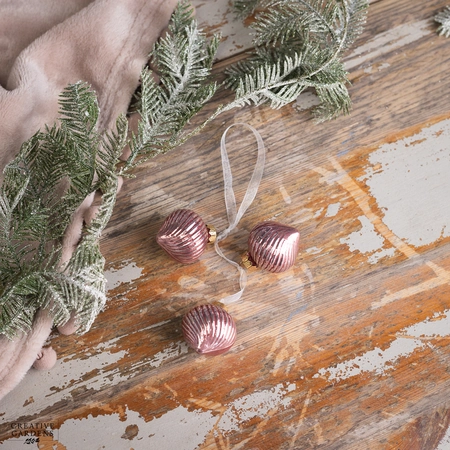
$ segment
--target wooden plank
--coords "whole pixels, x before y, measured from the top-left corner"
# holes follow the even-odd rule
[[[60,358],[56,367],[48,373],[30,372],[17,391],[8,396],[0,407],[1,438],[13,448],[12,423],[55,423],[54,438],[48,437],[47,448],[71,448],[246,449],[250,448],[303,449],[443,449],[450,440],[449,422],[450,354],[449,338],[450,282],[448,182],[450,131],[448,62],[450,41],[435,35],[432,16],[446,5],[445,1],[411,2],[404,0],[382,0],[371,5],[366,30],[345,60],[351,74],[352,115],[315,126],[307,109],[311,96],[302,96],[295,104],[276,111],[264,107],[239,109],[222,115],[200,135],[173,153],[156,158],[138,170],[136,179],[128,180],[120,193],[117,208],[102,241],[110,283],[108,308],[100,314],[91,331],[83,336],[51,337]],[[216,301],[237,289],[237,273],[210,249],[193,265],[185,266],[171,261],[155,242],[155,236],[165,216],[178,207],[190,207],[220,230],[227,226],[223,197],[219,142],[227,124],[246,122],[260,130],[268,150],[264,178],[255,201],[233,234],[222,245],[227,254],[236,260],[245,249],[249,230],[261,220],[274,219],[298,227],[302,236],[301,253],[295,266],[283,275],[251,270],[243,299],[227,308],[238,323],[237,346],[221,357],[200,357],[188,349],[181,336],[180,324],[183,314],[199,303]],[[229,147],[238,199],[242,198],[254,158],[254,143],[245,131],[237,128],[230,132]],[[225,91],[217,102],[231,98]]]

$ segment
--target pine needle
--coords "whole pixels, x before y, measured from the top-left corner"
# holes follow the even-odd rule
[[[434,19],[435,21],[436,22],[440,24],[436,31],[438,35],[442,35],[446,37],[450,37],[450,6],[446,6],[446,8],[442,11],[435,15]]]

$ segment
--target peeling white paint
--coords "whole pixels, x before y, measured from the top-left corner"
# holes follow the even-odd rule
[[[216,419],[210,411],[195,410],[191,411],[182,406],[178,407],[146,423],[140,414],[131,410],[126,410],[126,421],[121,420],[118,414],[107,415],[94,417],[90,416],[82,420],[71,419],[62,424],[59,431],[59,442],[65,446],[67,450],[78,450],[84,448],[94,449],[135,450],[146,450],[150,449],[167,450],[194,450],[203,442],[213,426]],[[132,439],[125,439],[124,435],[128,425],[136,425],[138,429],[137,435]]]
[[[324,209],[325,208],[320,208],[319,210],[314,213],[313,218],[315,218],[319,217],[322,213]]]
[[[430,20],[425,19],[415,22],[403,24],[379,34],[364,44],[354,49],[346,58],[345,65],[346,70],[349,70],[364,63],[364,62],[380,58],[381,56],[402,48],[412,43],[433,32],[432,27],[430,27]]]
[[[416,324],[410,326],[404,329],[399,335],[403,335],[415,337],[420,338],[433,338],[450,336],[450,310],[446,310],[442,313],[435,313],[434,316]]]
[[[184,341],[180,341],[174,343],[161,351],[152,356],[150,360],[145,364],[155,368],[156,368],[166,361],[182,355],[188,353],[189,349],[188,345]]]
[[[370,155],[369,160],[372,166],[366,169],[366,174],[360,179],[365,181],[369,188],[371,194],[384,214],[383,221],[394,234],[411,245],[418,246],[430,244],[442,237],[450,236],[450,209],[447,202],[450,197],[450,147],[450,120],[448,119],[423,129],[414,135],[389,144],[385,144]]]
[[[116,342],[120,337],[101,344],[94,349],[93,355],[86,355],[86,359],[77,359],[73,356],[62,360],[58,360],[55,366],[50,371],[42,371],[30,370],[17,388],[4,398],[0,407],[0,424],[8,422],[24,415],[31,415],[38,414],[43,410],[61,400],[72,397],[71,391],[81,387],[98,391],[106,386],[112,387],[129,378],[120,374],[119,361],[126,356],[128,352],[123,350],[115,350]],[[188,345],[183,341],[171,343],[167,348],[132,365],[131,371],[143,366],[150,368],[157,368],[166,361],[177,357],[188,352]],[[31,396],[35,401],[31,403],[26,402]],[[91,372],[92,376],[85,378]],[[111,369],[112,364],[115,368]]]
[[[386,370],[392,367],[399,358],[407,356],[414,352],[415,350],[424,346],[423,342],[418,339],[396,338],[387,349],[383,350],[376,348],[350,360],[345,361],[327,369],[320,369],[318,373],[313,377],[326,376],[329,381],[338,381],[347,379],[351,377],[359,375],[365,372],[371,372],[377,375],[384,375]]]
[[[376,264],[381,258],[394,256],[396,249],[392,247],[384,248],[387,243],[383,236],[378,233],[372,223],[365,215],[357,217],[361,224],[361,228],[345,237],[340,239],[340,243],[348,245],[351,252],[359,252],[363,254],[367,254],[367,261],[371,264]]]
[[[313,246],[315,247],[311,247],[305,250],[305,253],[312,254],[319,254],[322,250],[323,249]]]
[[[301,93],[293,103],[293,108],[298,112],[309,109],[320,104],[320,100],[319,99],[315,93],[308,91],[306,91]]]
[[[238,19],[232,8],[230,3],[222,0],[209,0],[205,2],[193,2],[196,9],[196,17],[199,23],[200,28],[207,30],[209,32],[216,32],[220,31],[223,37],[217,53],[216,58],[220,60],[241,52],[252,47],[252,37],[249,32],[249,29],[245,27],[240,19]],[[211,24],[219,24],[215,27],[211,27]]]
[[[358,251],[362,253],[367,253],[376,251],[383,247],[384,239],[381,235],[377,233],[373,225],[367,217],[363,216],[359,216],[358,219],[362,226],[358,231],[353,232],[346,237],[340,239],[340,244],[347,244],[351,252]]]
[[[375,252],[368,257],[368,262],[371,264],[375,264],[381,259],[385,257],[390,257],[394,256],[396,249],[392,247],[391,248],[385,249],[381,249]]]
[[[256,418],[264,419],[271,411],[275,411],[289,407],[291,400],[289,394],[296,390],[296,384],[292,383],[287,385],[279,384],[270,389],[258,391],[241,397],[226,405],[223,414],[218,415],[216,410],[194,409],[180,405],[168,412],[147,422],[143,418],[139,413],[126,408],[122,416],[116,413],[108,415],[91,416],[81,419],[70,419],[61,424],[58,433],[58,442],[68,450],[77,450],[81,448],[90,448],[94,449],[109,448],[117,450],[146,450],[150,448],[161,450],[195,450],[203,443],[209,434],[227,433],[239,430],[244,422]],[[137,434],[130,439],[126,434],[126,428],[131,425],[135,427]]]
[[[279,384],[270,389],[255,392],[251,394],[242,397],[232,402],[222,416],[218,424],[219,429],[223,432],[238,431],[243,422],[256,417],[264,418],[270,410],[284,408],[288,407],[291,402],[291,398],[286,395],[296,389],[295,383],[286,386]]]
[[[450,427],[448,427],[446,432],[445,434],[439,443],[437,448],[435,449],[438,450],[449,450],[450,448]]]
[[[88,444],[92,448],[102,447],[127,450],[131,448],[135,450],[154,448],[160,450],[193,450],[203,443],[207,436],[212,432],[225,434],[230,432],[239,430],[243,422],[255,418],[264,418],[271,410],[289,407],[291,400],[288,394],[297,388],[295,384],[290,384],[286,386],[280,384],[270,389],[258,391],[240,398],[228,404],[223,414],[219,416],[213,411],[188,408],[181,405],[157,418],[145,422],[140,414],[130,410],[126,411],[126,421],[121,421],[118,414],[114,414],[107,416],[90,417],[80,420],[73,419],[66,421],[59,429],[59,442],[66,446],[67,450],[83,448]],[[133,440],[126,440],[122,438],[126,428],[130,424],[137,425],[139,432]]]
[[[450,310],[446,310],[441,314],[437,314],[433,317],[412,325],[403,329],[389,347],[384,350],[376,348],[352,359],[343,362],[331,367],[320,369],[314,378],[322,377],[326,377],[328,381],[341,381],[365,373],[372,373],[376,375],[385,375],[387,371],[391,370],[400,358],[409,356],[415,351],[426,346],[433,347],[429,342],[423,342],[438,337],[446,337],[450,336]]]
[[[338,202],[336,203],[335,203],[328,205],[325,217],[335,217],[339,210],[340,210],[341,204],[342,203]]]
[[[108,343],[97,346],[98,353],[90,356],[83,360],[77,360],[69,358],[57,361],[55,366],[50,371],[42,371],[30,370],[17,388],[4,398],[0,407],[0,423],[14,420],[24,415],[32,415],[37,414],[46,408],[61,400],[72,397],[70,391],[82,385],[89,389],[99,390],[103,386],[117,384],[121,378],[117,372],[107,372],[107,368],[125,356],[127,352],[121,351],[112,353]],[[91,379],[80,382],[81,378],[89,372],[96,373]],[[26,400],[33,396],[34,402],[26,404]]]
[[[105,271],[105,276],[107,280],[107,291],[111,290],[115,288],[123,283],[128,283],[138,278],[142,275],[143,269],[138,267],[134,261],[128,260],[122,262],[123,266],[117,269],[113,268]]]
[[[241,20],[237,18],[229,2],[218,0],[211,0],[203,2],[193,0],[193,4],[196,9],[196,16],[201,28],[205,29],[209,32],[216,32],[220,29],[223,38],[216,57],[220,60],[253,48],[252,37],[248,28],[244,26]],[[403,24],[378,35],[364,44],[354,49],[347,57],[345,63],[345,69],[349,70],[364,63],[364,62],[378,58],[383,55],[392,52],[410,44],[433,32],[434,28],[431,24],[431,18],[415,22]],[[294,108],[299,110],[308,109],[317,104],[317,96],[310,92],[303,92],[294,104]],[[381,64],[378,70],[385,68]],[[211,24],[219,24],[212,28]]]
[[[367,67],[364,69],[364,73],[370,74],[374,73],[375,69],[378,73],[379,72],[390,67],[390,64],[385,62],[377,65]]]

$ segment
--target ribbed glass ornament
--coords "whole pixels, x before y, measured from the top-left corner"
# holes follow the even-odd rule
[[[299,250],[300,236],[298,230],[293,227],[270,221],[260,223],[254,227],[250,233],[248,240],[248,251],[251,262],[263,269],[272,272],[282,272],[287,270],[294,265]]]
[[[210,304],[205,304],[196,307],[189,311],[182,319],[182,331],[185,339],[189,346],[197,352],[201,354],[216,355],[224,353],[232,347],[236,339],[236,326],[234,321],[230,314],[218,306]]]
[[[195,262],[201,255],[204,251],[209,241],[209,232],[208,228],[200,216],[192,210],[186,209],[180,209],[171,213],[165,220],[156,237],[157,242],[171,257],[179,262],[187,264]]]

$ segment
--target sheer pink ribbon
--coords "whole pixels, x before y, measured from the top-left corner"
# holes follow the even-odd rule
[[[221,139],[221,153],[224,184],[224,193],[227,215],[229,226],[224,230],[218,234],[214,247],[217,254],[238,270],[240,290],[234,294],[225,297],[221,299],[222,304],[227,304],[235,302],[241,298],[247,283],[247,276],[244,268],[234,261],[225,256],[218,244],[223,240],[235,229],[242,217],[253,201],[257,193],[263,174],[265,162],[265,147],[261,136],[257,130],[248,124],[244,123],[237,123],[228,127],[224,132]],[[236,201],[233,186],[233,177],[226,147],[226,134],[233,126],[241,125],[249,129],[255,136],[257,143],[257,158],[254,169],[245,194],[239,209],[237,209]]]

